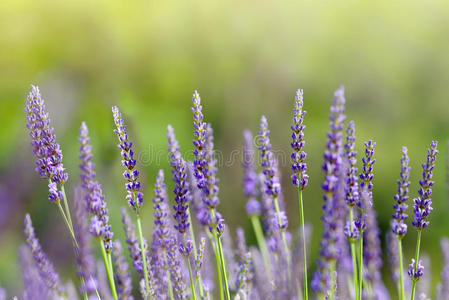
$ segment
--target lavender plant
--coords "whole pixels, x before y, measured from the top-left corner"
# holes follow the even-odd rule
[[[291,234],[286,213],[291,203],[282,193],[280,167],[271,143],[267,117],[261,117],[257,142],[260,163],[256,161],[253,135],[245,129],[242,160],[244,205],[252,226],[257,246],[248,246],[243,228],[237,228],[234,240],[217,208],[219,204],[219,184],[212,126],[204,121],[201,99],[197,91],[193,95],[193,162],[182,155],[172,127],[167,127],[168,155],[174,187],[173,194],[167,194],[163,170],[158,171],[154,186],[152,232],[148,239],[142,229],[143,185],[136,167],[137,160],[122,117],[117,107],[112,109],[124,171],[126,199],[136,219],[134,221],[123,206],[121,212],[127,252],[140,281],[135,286],[143,299],[213,299],[214,294],[223,299],[309,299],[309,285],[316,297],[322,299],[390,299],[382,279],[382,252],[373,191],[375,141],[366,142],[361,171],[358,175],[355,129],[355,121],[347,123],[345,143],[343,137],[346,119],[344,89],[340,87],[334,94],[329,117],[329,126],[322,168],[325,178],[322,188],[324,195],[322,223],[323,232],[316,270],[309,284],[307,273],[307,248],[311,238],[310,229],[305,223],[303,191],[308,184],[304,132],[303,90],[298,90],[295,97],[291,130],[291,180],[298,193],[300,227],[297,234]],[[25,239],[28,246],[20,248],[19,257],[24,279],[23,299],[118,299],[131,300],[138,295],[133,289],[132,278],[121,243],[112,232],[106,200],[94,170],[93,157],[87,125],[83,121],[79,130],[80,188],[73,186],[75,215],[73,221],[64,188],[69,176],[62,163],[62,151],[56,138],[38,88],[33,85],[26,102],[27,127],[30,133],[32,150],[36,158],[36,170],[39,176],[48,180],[49,201],[57,205],[73,242],[78,281],[63,282],[37,239],[29,214],[25,218]],[[412,225],[418,232],[416,251],[408,270],[411,281],[411,300],[417,292],[423,300],[429,295],[429,276],[416,288],[417,281],[424,276],[424,265],[428,271],[429,263],[420,259],[421,233],[428,226],[432,202],[433,174],[437,152],[437,142],[431,142],[417,196],[414,200]],[[407,283],[403,278],[403,239],[407,232],[407,206],[410,168],[407,148],[403,146],[397,192],[394,198],[394,214],[387,240],[388,260],[392,273],[393,284],[397,286],[399,298],[405,300]],[[441,243],[444,266],[436,300],[446,300],[449,283],[447,251],[449,242],[444,238]],[[102,254],[102,263],[97,262],[90,241],[93,235]]]

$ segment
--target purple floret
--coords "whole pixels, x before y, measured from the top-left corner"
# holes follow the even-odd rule
[[[408,193],[408,188],[410,184],[409,177],[410,171],[409,162],[409,158],[407,154],[407,147],[402,147],[401,167],[400,178],[397,182],[398,185],[397,194],[393,197],[396,202],[393,206],[395,213],[391,216],[393,216],[393,220],[391,224],[392,230],[396,235],[400,237],[404,237],[407,232],[407,225],[404,223],[408,216],[405,212],[409,206],[405,203],[409,198]]]

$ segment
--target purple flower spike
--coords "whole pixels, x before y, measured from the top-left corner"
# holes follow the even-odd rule
[[[43,281],[49,289],[60,295],[62,294],[62,288],[60,280],[58,275],[55,271],[53,265],[47,257],[43,251],[39,242],[35,235],[35,234],[31,219],[29,214],[26,214],[24,223],[25,225],[25,229],[24,231],[26,239],[27,244],[33,256],[35,264]]]
[[[249,130],[245,130],[244,133],[243,156],[243,160],[242,164],[244,172],[243,181],[244,193],[248,198],[246,205],[246,211],[249,216],[256,215],[260,215],[261,210],[261,206],[259,202],[256,198],[258,194],[257,186],[259,181],[257,173],[254,166],[255,160],[255,151],[253,145],[253,135]]]
[[[49,190],[50,194],[49,199],[52,202],[58,202],[62,199],[62,195],[59,190],[62,185],[67,181],[68,175],[65,171],[62,162],[63,155],[59,145],[56,141],[53,127],[51,127],[48,113],[46,111],[44,101],[42,98],[38,87],[31,85],[32,89],[27,98],[25,111],[27,120],[27,126],[31,140],[31,145],[33,152],[37,159],[35,163],[36,167],[35,169],[41,178],[50,180]]]
[[[127,182],[126,187],[127,193],[126,199],[128,200],[128,204],[137,212],[140,207],[143,203],[143,194],[140,192],[141,186],[140,182],[138,180],[139,172],[135,168],[136,164],[136,160],[134,158],[134,153],[132,149],[132,142],[128,140],[128,135],[121,114],[118,109],[115,105],[112,110],[116,127],[114,131],[118,138],[120,143],[118,146],[121,150],[122,160],[122,164],[126,169],[123,175]]]
[[[295,99],[295,105],[293,111],[293,123],[291,126],[292,134],[292,138],[291,147],[293,151],[291,155],[292,165],[292,169],[293,173],[291,177],[293,184],[302,190],[304,189],[308,182],[308,175],[306,174],[307,166],[305,162],[306,154],[303,150],[305,144],[304,137],[304,133],[305,125],[303,125],[304,116],[307,112],[303,110],[303,89],[298,89]]]
[[[75,216],[74,221],[74,233],[79,246],[76,252],[77,274],[79,278],[83,278],[84,282],[80,285],[79,290],[81,294],[85,293],[89,296],[94,296],[96,290],[97,282],[94,277],[95,271],[95,259],[92,253],[92,249],[90,245],[91,236],[89,235],[87,212],[84,205],[81,188],[78,186],[75,188],[74,201]]]
[[[443,264],[443,268],[440,274],[441,278],[441,282],[438,284],[437,289],[437,295],[436,299],[443,299],[447,300],[449,296],[449,239],[446,237],[441,239],[440,244],[442,256]]]
[[[130,274],[128,270],[128,265],[123,255],[123,251],[120,240],[114,241],[114,246],[113,253],[114,263],[116,267],[116,271],[114,275],[117,287],[117,291],[119,299],[128,300],[133,300],[134,298],[132,295],[132,282]]]
[[[395,234],[401,238],[404,237],[407,231],[407,226],[404,221],[407,219],[408,215],[405,213],[408,207],[405,202],[409,199],[408,192],[408,188],[410,184],[409,177],[410,170],[409,163],[409,158],[407,154],[407,147],[402,147],[401,167],[400,178],[397,182],[398,184],[397,194],[393,197],[396,202],[393,206],[395,213],[391,216],[393,216],[393,220],[391,224],[392,230]]]
[[[411,265],[410,263],[409,265],[409,269],[408,274],[412,281],[418,281],[423,275],[424,265],[423,267],[422,262],[423,261],[419,260],[417,265],[416,270],[414,269],[415,263],[415,259],[412,259]]]
[[[320,259],[317,264],[318,268],[313,277],[311,284],[313,290],[319,294],[324,295],[328,295],[331,285],[331,277],[332,265],[335,264],[340,254],[338,247],[340,239],[343,234],[343,222],[340,217],[341,206],[338,199],[339,181],[339,176],[341,172],[343,152],[342,139],[343,123],[346,118],[344,114],[345,106],[344,90],[342,86],[334,94],[333,102],[330,110],[329,121],[330,130],[327,135],[326,149],[324,155],[324,163],[322,168],[325,173],[325,180],[322,186],[324,193],[324,200],[322,222],[323,220],[323,234],[320,246]]]
[[[111,226],[109,223],[108,211],[106,207],[105,197],[103,194],[101,186],[98,181],[94,180],[96,175],[94,169],[95,166],[92,161],[93,158],[91,145],[89,144],[90,140],[88,133],[88,128],[84,121],[82,123],[79,132],[80,153],[79,158],[81,162],[79,166],[81,173],[80,177],[82,182],[81,187],[85,190],[84,199],[84,205],[85,207],[93,217],[91,219],[91,224],[89,230],[92,235],[101,238],[104,243],[106,251],[110,252],[112,249],[112,240],[113,234],[111,230]]]
[[[195,169],[194,173],[197,181],[198,188],[203,190],[204,184],[203,167],[205,163],[204,158],[205,160],[206,136],[206,124],[203,120],[203,116],[202,109],[201,100],[200,96],[197,91],[195,91],[192,98],[193,106],[191,110],[193,114],[194,137],[193,144],[195,148],[194,153],[193,151],[195,157],[194,164]]]
[[[344,234],[348,241],[352,242],[358,240],[360,236],[360,232],[357,229],[356,225],[354,221],[352,223],[348,221],[347,221],[345,226],[344,229]]]
[[[438,154],[437,145],[439,144],[435,141],[432,141],[428,150],[428,153],[426,163],[421,165],[423,169],[422,178],[419,182],[420,186],[418,192],[418,197],[414,199],[414,214],[415,216],[412,222],[412,226],[416,227],[417,231],[421,231],[429,225],[429,221],[426,220],[429,215],[431,210],[433,210],[431,197],[432,193],[432,186],[434,185],[434,181],[432,181],[433,174],[433,170],[435,166],[436,155]]]
[[[345,199],[348,206],[352,207],[358,204],[360,200],[359,197],[358,183],[358,179],[357,174],[358,170],[356,166],[357,161],[356,157],[357,153],[355,150],[355,125],[353,121],[349,121],[346,131],[346,143],[344,146],[345,150],[344,155],[347,160],[348,165],[347,172],[347,184],[345,190],[346,197]]]
[[[394,285],[398,284],[400,281],[400,268],[403,268],[399,264],[398,244],[398,240],[395,233],[391,231],[389,231],[386,236],[387,255],[387,259],[390,272],[392,281]]]
[[[271,145],[269,137],[269,132],[268,125],[266,117],[262,115],[260,122],[259,129],[259,149],[262,161],[263,174],[265,175],[264,185],[265,184],[266,193],[270,195],[274,198],[277,198],[281,191],[281,186],[278,177],[276,173],[276,163],[274,155],[271,150]]]
[[[366,193],[367,199],[372,200],[372,191],[373,185],[372,180],[374,176],[373,171],[373,166],[376,160],[373,158],[374,152],[374,148],[376,143],[371,140],[367,141],[369,142],[365,142],[365,155],[362,159],[363,164],[362,171],[360,175],[361,182],[360,185],[362,193]],[[367,203],[367,205],[372,205],[372,203]]]

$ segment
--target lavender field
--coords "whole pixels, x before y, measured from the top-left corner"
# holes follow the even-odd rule
[[[40,1],[31,3],[6,1],[0,5],[0,78],[1,129],[0,136],[0,299],[411,299],[449,299],[449,104],[446,87],[449,80],[448,5],[445,1],[364,4],[347,1],[339,3],[209,3],[204,1],[151,3],[141,1],[132,4]]]

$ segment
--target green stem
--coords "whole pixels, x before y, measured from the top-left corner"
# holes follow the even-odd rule
[[[217,225],[213,225],[213,234],[216,246],[216,250],[218,250],[218,256],[216,255],[218,265],[219,263],[221,267],[216,270],[220,269],[222,272],[224,284],[226,299],[229,300],[231,299],[230,296],[227,274],[225,263],[225,259],[223,253],[221,242],[220,238],[218,237],[217,230]],[[213,220],[215,220],[215,212],[213,208],[211,208],[210,211],[212,219]],[[222,288],[220,294],[222,298]],[[220,279],[221,275],[219,278]]]
[[[195,286],[192,273],[192,269],[189,257],[187,255],[186,257],[189,273],[190,283],[192,292],[192,296],[193,300],[196,300],[196,295]]]
[[[359,300],[362,299],[362,293],[363,275],[363,231],[361,231],[360,234],[360,246],[359,253],[360,257],[359,274],[359,283],[358,281],[359,287],[358,291],[359,295],[358,298]]]
[[[87,292],[84,290],[86,290],[85,287],[86,286],[84,278],[83,278],[81,275],[80,280],[82,284],[82,285],[84,288],[83,296],[84,300],[88,300]]]
[[[414,272],[418,271],[417,270],[417,268],[419,256],[421,239],[421,231],[418,231],[418,234],[416,248],[415,255]],[[412,280],[412,285],[411,300],[414,300],[414,297],[417,280]]]
[[[252,215],[250,218],[256,237],[257,242],[262,255],[265,267],[269,276],[270,278],[271,276],[271,266],[269,256],[268,247],[267,247],[262,228],[259,217],[256,215]]]
[[[400,285],[399,283],[400,291],[400,300],[404,300],[405,298],[404,282],[403,277],[403,261],[402,240],[398,235],[398,250],[399,260],[400,278]]]
[[[60,202],[58,200],[57,204],[60,212],[71,235],[71,237],[76,248],[79,248],[73,229],[73,228],[70,223],[64,211],[63,207],[62,207]]]
[[[62,185],[61,188],[61,190],[63,194],[63,198],[64,206],[65,208],[68,221],[70,223],[70,227],[72,228],[73,231],[73,223],[72,223],[70,211],[67,198],[65,191],[64,185]]]
[[[298,188],[300,212],[300,220],[302,229],[303,247],[304,270],[304,288],[303,286],[304,298],[306,300],[308,300],[308,290],[307,269],[307,265],[306,244],[306,239],[305,232],[304,217],[303,200],[302,189]]]
[[[136,217],[138,230],[141,254],[142,259],[143,271],[144,280],[145,282],[146,294],[149,295],[150,291],[149,285],[148,274],[147,264],[145,250],[144,246],[142,228],[141,223],[140,216],[137,212]]]
[[[281,235],[286,253],[286,257],[288,268],[289,271],[290,269],[290,259],[289,250],[287,242],[285,235],[285,231],[283,230],[281,230]],[[273,198],[273,200],[275,207],[278,221],[279,225],[282,223],[279,205],[277,198]],[[288,272],[289,280],[290,278],[290,272]]]
[[[219,288],[220,300],[224,300],[223,291],[223,286],[222,273],[220,260],[218,250],[217,243],[217,239],[218,237],[216,233],[216,229],[214,227],[213,229],[214,233],[213,235],[214,241],[211,241],[214,246],[215,247],[213,247],[216,260],[217,272],[217,277]],[[208,233],[209,238],[212,240],[212,238]]]
[[[352,259],[353,267],[353,277],[354,291],[356,299],[356,300],[360,300],[359,297],[358,290],[358,286],[357,267],[357,261],[355,245],[355,241],[350,241],[350,246]],[[354,217],[353,216],[353,207],[349,207],[349,218],[351,231],[353,230],[352,225]]]
[[[194,233],[192,220],[190,212],[190,205],[187,209],[188,218],[190,226],[189,227],[189,231],[190,237],[193,243],[194,257],[196,259],[198,254],[196,244],[195,234]],[[203,298],[204,294],[203,288],[202,279],[200,272],[198,270],[197,275],[195,281],[198,281],[198,286],[200,297],[201,298]]]
[[[98,239],[99,240],[102,254],[106,272],[107,272],[108,281],[110,286],[112,295],[114,300],[118,300],[118,298],[115,285],[113,274],[109,265],[108,257],[107,255],[103,241],[104,240]]]

